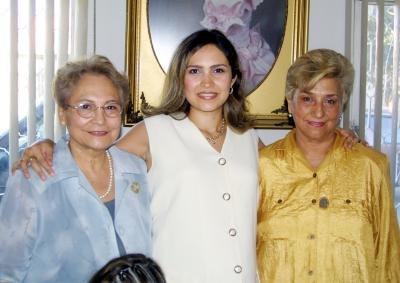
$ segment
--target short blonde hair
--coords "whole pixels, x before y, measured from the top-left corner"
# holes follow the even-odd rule
[[[73,89],[79,82],[82,77],[86,74],[103,75],[108,78],[117,89],[121,104],[124,108],[129,99],[130,93],[128,80],[126,76],[117,71],[109,59],[103,56],[95,55],[87,59],[76,61],[72,61],[68,62],[58,70],[53,85],[53,95],[58,105],[63,108],[66,108]]]
[[[315,49],[306,53],[297,59],[291,66],[288,71],[287,76],[285,94],[287,100],[292,100],[297,90],[306,91],[310,91],[322,78],[331,78],[336,80],[342,93],[342,106],[345,106],[352,91],[354,79],[354,69],[352,64],[346,57],[341,54],[329,49]]]

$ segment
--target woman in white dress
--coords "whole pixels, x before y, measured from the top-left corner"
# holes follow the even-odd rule
[[[118,143],[119,147],[143,157],[147,161],[152,196],[151,209],[153,220],[153,255],[164,270],[168,282],[256,282],[255,244],[257,196],[258,138],[254,130],[250,129],[250,121],[245,114],[246,107],[244,96],[241,91],[242,75],[239,66],[237,54],[232,44],[221,32],[214,30],[202,30],[187,37],[179,46],[172,60],[165,84],[163,97],[159,107],[144,110],[145,114],[152,115],[135,127]]]

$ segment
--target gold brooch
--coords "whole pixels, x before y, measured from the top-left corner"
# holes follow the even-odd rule
[[[140,190],[140,186],[139,182],[136,182],[136,181],[131,184],[131,189],[134,193],[138,193]]]

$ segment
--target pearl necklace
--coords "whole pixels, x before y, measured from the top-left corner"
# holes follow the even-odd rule
[[[216,143],[217,139],[218,139],[224,134],[225,130],[225,118],[223,118],[221,124],[217,129],[216,132],[217,134],[213,136],[209,136],[205,135],[206,138],[209,143],[213,145]]]
[[[109,170],[109,180],[107,189],[103,194],[99,195],[99,198],[102,199],[108,195],[111,191],[113,187],[113,179],[114,175],[113,170],[112,159],[110,154],[108,150],[106,150],[106,155],[108,160]]]

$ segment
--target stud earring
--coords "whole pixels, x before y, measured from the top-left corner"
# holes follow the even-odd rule
[[[288,117],[291,118],[293,117],[292,113],[288,113]]]

